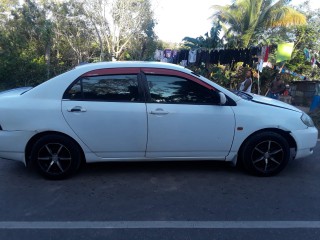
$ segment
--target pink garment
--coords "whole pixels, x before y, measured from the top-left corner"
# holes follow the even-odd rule
[[[267,45],[265,52],[265,54],[263,58],[263,62],[268,62],[269,51],[270,49]]]

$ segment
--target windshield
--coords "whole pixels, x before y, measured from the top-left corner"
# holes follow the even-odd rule
[[[232,92],[243,99],[251,101],[253,99],[252,95],[251,95],[248,93],[242,91],[236,90],[232,90]]]

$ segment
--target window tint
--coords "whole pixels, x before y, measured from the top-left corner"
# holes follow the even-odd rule
[[[80,79],[71,86],[64,95],[64,99],[82,100],[101,101],[140,101],[138,87],[137,75],[104,75],[106,76],[101,76],[85,77]]]
[[[219,104],[220,100],[218,92],[209,89],[193,81],[178,77],[173,76],[155,75],[147,75],[147,78],[150,91],[151,102],[162,103],[170,103],[193,104]]]

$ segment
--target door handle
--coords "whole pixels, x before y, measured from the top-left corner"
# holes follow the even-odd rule
[[[86,109],[81,107],[82,106],[76,106],[72,108],[67,110],[69,112],[86,112],[87,110]]]
[[[167,111],[162,110],[164,109],[157,109],[153,111],[150,111],[150,114],[155,115],[166,115],[170,113]]]

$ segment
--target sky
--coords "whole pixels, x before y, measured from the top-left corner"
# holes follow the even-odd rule
[[[203,35],[211,29],[211,20],[209,19],[213,12],[211,8],[212,5],[221,5],[230,3],[230,0],[182,0],[152,0],[155,16],[158,23],[155,28],[155,30],[160,39],[169,42],[177,43],[181,42],[184,37],[190,37],[195,38]],[[320,0],[310,0],[311,6],[314,8],[320,8]],[[292,5],[297,5],[305,1],[303,0],[292,0]]]

